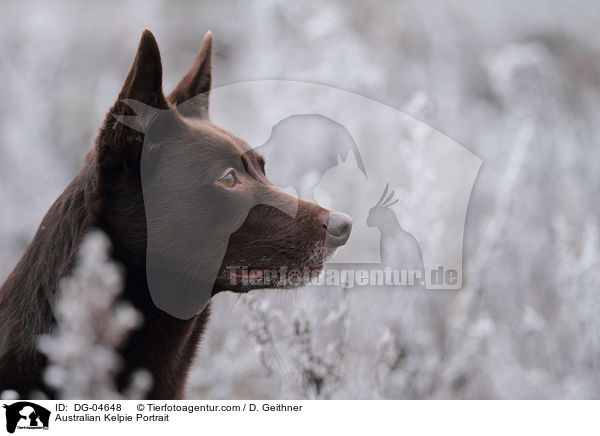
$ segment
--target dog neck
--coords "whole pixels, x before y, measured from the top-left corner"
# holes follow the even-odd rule
[[[121,298],[130,302],[144,317],[143,326],[134,332],[119,351],[123,358],[123,368],[117,379],[117,387],[122,388],[129,384],[131,372],[144,367],[152,373],[155,382],[147,397],[158,399],[182,398],[184,391],[186,377],[209,314],[208,308],[201,314],[187,321],[174,318],[156,308],[150,298],[146,279],[144,258],[129,257],[128,250],[123,248],[122,241],[105,217],[106,200],[99,191],[94,162],[90,160],[82,170],[51,207],[23,256],[0,290],[0,390],[13,389],[25,397],[33,390],[45,391],[52,398],[55,393],[43,386],[42,377],[47,361],[37,348],[37,338],[42,334],[50,332],[55,324],[52,308],[58,297],[60,280],[71,273],[76,262],[79,247],[84,236],[93,226],[105,230],[113,244],[112,258],[124,267],[124,288]]]
[[[45,358],[37,351],[37,339],[40,334],[48,333],[54,323],[53,308],[60,280],[71,272],[77,257],[77,250],[84,235],[95,224],[91,211],[95,206],[93,196],[95,181],[92,169],[86,166],[53,204],[43,220],[30,245],[0,290],[0,389],[17,389],[21,394],[26,394],[33,389],[40,389],[42,371],[45,365]]]

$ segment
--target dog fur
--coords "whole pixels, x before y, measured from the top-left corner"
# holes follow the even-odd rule
[[[194,63],[171,94],[165,96],[162,91],[162,65],[156,40],[150,31],[144,30],[135,59],[115,104],[109,111],[80,172],[48,211],[30,245],[0,290],[0,391],[14,388],[24,399],[34,390],[42,391],[52,398],[56,394],[44,384],[42,374],[47,361],[37,349],[37,337],[54,329],[53,306],[60,291],[58,282],[72,271],[81,240],[91,228],[101,228],[112,241],[112,258],[124,267],[124,288],[122,297],[138,309],[144,317],[143,326],[133,332],[120,351],[124,364],[117,380],[118,388],[124,388],[133,370],[144,367],[152,373],[154,383],[148,398],[174,399],[183,397],[186,377],[209,317],[210,306],[188,320],[178,319],[157,308],[149,295],[146,266],[147,228],[140,174],[140,164],[144,135],[116,120],[114,114],[133,116],[135,112],[121,100],[135,100],[159,109],[172,111],[186,141],[163,144],[166,150],[178,149],[187,162],[196,162],[204,174],[211,168],[202,168],[206,152],[227,148],[237,152],[240,177],[244,189],[274,189],[264,174],[264,159],[240,139],[212,124],[208,118],[208,94],[211,84],[211,57],[212,37],[209,31]],[[349,233],[348,222],[333,232],[337,238],[333,243],[325,241],[333,229],[328,228],[328,218],[332,212],[308,201],[298,200],[298,213],[293,218],[273,207],[258,204],[251,209],[240,228],[231,235],[223,263],[211,294],[223,291],[246,292],[254,288],[247,284],[232,285],[225,266],[235,264],[270,269],[286,264],[314,269],[322,268],[322,261],[347,239]],[[197,95],[200,103],[182,113],[177,112],[178,106]],[[211,192],[228,195],[217,183],[210,186]],[[194,183],[183,178],[175,183]],[[198,208],[208,207],[205,201]]]

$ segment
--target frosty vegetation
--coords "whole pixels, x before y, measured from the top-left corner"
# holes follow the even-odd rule
[[[59,399],[141,399],[151,386],[152,380],[150,373],[142,368],[135,372],[129,386],[122,395],[118,393],[113,379],[121,364],[120,357],[115,350],[122,344],[132,329],[136,328],[143,320],[141,315],[129,304],[117,300],[122,288],[122,281],[119,269],[108,257],[109,240],[102,232],[95,230],[87,235],[80,248],[79,261],[72,275],[62,283],[59,297],[55,306],[54,313],[57,323],[55,330],[49,334],[40,337],[39,348],[47,357],[49,362],[44,374],[44,381],[57,392]]]
[[[0,276],[6,277],[28,244],[46,210],[78,170],[106,110],[112,103],[129,68],[142,27],[149,27],[157,36],[165,64],[165,90],[169,90],[191,63],[205,30],[212,29],[215,42],[214,79],[217,85],[246,80],[273,78],[318,82],[366,95],[402,110],[456,140],[484,160],[470,202],[465,231],[463,289],[443,292],[367,287],[350,289],[309,287],[291,291],[253,292],[242,297],[224,293],[214,298],[212,316],[189,381],[188,398],[366,398],[413,399],[600,398],[600,203],[596,198],[600,189],[600,40],[597,27],[600,11],[594,1],[552,2],[401,2],[283,1],[172,2],[164,1],[123,3],[118,14],[102,4],[23,2],[7,4],[0,20],[3,78],[0,139]],[[120,287],[117,268],[106,261],[103,238],[95,234],[85,247],[80,266],[62,288],[65,296],[59,304],[60,327],[40,343],[52,362],[47,373],[57,380],[71,379],[60,386],[62,397],[115,398],[111,377],[119,364],[112,349],[138,321],[133,309],[113,304]],[[352,178],[344,179],[344,162],[320,184],[321,198],[335,199],[343,212],[354,202]],[[427,194],[416,187],[400,193],[405,210],[427,206]],[[304,153],[319,153],[321,144],[308,143],[271,171],[287,172]],[[417,123],[406,132],[406,142],[426,144],[428,139]],[[384,169],[394,165],[377,152],[378,137],[369,152]],[[419,161],[406,161],[406,171],[427,172]],[[104,322],[111,317],[121,327],[110,331]],[[378,198],[361,199],[373,205]]]

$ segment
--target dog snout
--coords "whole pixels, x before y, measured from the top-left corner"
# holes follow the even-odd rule
[[[330,212],[325,220],[323,224],[328,234],[328,238],[334,246],[338,247],[344,245],[349,238],[352,227],[352,221],[351,217],[340,212]]]

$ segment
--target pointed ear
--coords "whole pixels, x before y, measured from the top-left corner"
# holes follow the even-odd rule
[[[154,36],[148,29],[144,29],[138,48],[137,53],[119,96],[119,100],[127,99],[131,100],[135,100],[157,108],[168,108],[165,98],[162,91],[162,66],[160,54],[158,46]]]
[[[178,84],[172,93],[167,97],[169,102],[178,106],[181,105],[178,109],[182,115],[193,116],[197,116],[203,118],[208,118],[209,92],[211,85],[212,34],[209,30],[205,36],[200,51],[191,67]]]
[[[169,107],[162,90],[162,64],[157,43],[153,35],[149,30],[144,29],[135,58],[121,90],[118,99],[111,112],[116,119],[127,126],[143,132],[138,126],[148,126],[147,120],[139,120],[134,122],[135,115],[139,116],[140,114],[136,107],[135,102],[157,109],[165,109]],[[120,123],[116,123],[115,128],[119,127]]]
[[[124,161],[137,160],[141,154],[143,139],[142,133],[147,132],[150,124],[155,118],[160,109],[168,109],[169,105],[162,91],[162,66],[158,46],[153,35],[149,30],[144,29],[135,58],[117,99],[115,103],[108,113],[96,141],[98,154],[100,161],[105,166],[116,165]]]

